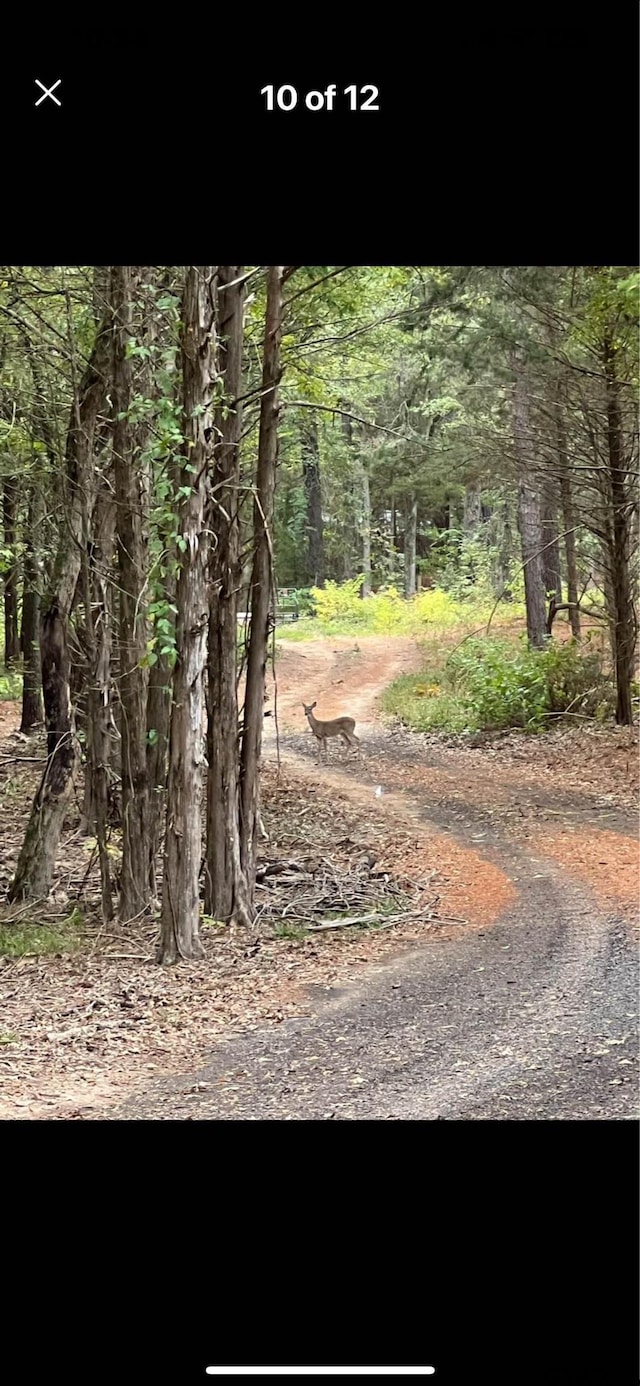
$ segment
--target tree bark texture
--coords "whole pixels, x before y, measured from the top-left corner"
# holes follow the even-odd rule
[[[267,296],[257,470],[254,509],[254,555],[251,596],[251,618],[244,709],[244,725],[241,754],[241,862],[252,897],[255,879],[255,859],[259,813],[259,778],[263,723],[265,676],[268,646],[268,619],[272,585],[273,563],[272,544],[274,497],[278,447],[278,387],[281,375],[280,362],[280,345],[282,325],[282,290],[283,266],[270,266],[267,275]]]
[[[241,860],[239,797],[237,666],[238,592],[241,580],[239,517],[239,454],[243,407],[238,401],[242,391],[243,316],[244,290],[240,282],[243,266],[221,266],[219,270],[217,339],[224,398],[216,411],[214,429],[215,440],[211,519],[212,542],[209,597],[207,831],[205,894],[205,910],[209,916],[243,925],[251,923],[249,888]]]
[[[7,669],[18,662],[20,655],[20,646],[18,616],[18,588],[19,568],[16,551],[17,539],[18,482],[16,478],[8,477],[4,479],[3,492],[3,513],[4,545],[7,552],[4,570],[4,610],[5,632],[4,662]]]
[[[418,504],[416,497],[410,497],[406,504],[405,514],[404,558],[405,596],[410,599],[416,595],[416,549]]]
[[[94,490],[93,463],[94,436],[99,417],[106,408],[111,357],[111,321],[108,313],[99,329],[87,366],[75,393],[67,435],[65,459],[65,522],[53,567],[49,589],[42,614],[40,634],[41,668],[48,756],[42,780],[36,794],[9,896],[10,900],[45,897],[48,893],[66,810],[72,791],[79,755],[70,695],[70,666],[68,648],[68,620],[80,570],[86,508],[91,507]]]
[[[216,384],[216,271],[214,266],[188,266],[186,274],[182,314],[182,357],[185,457],[180,479],[181,487],[189,487],[189,494],[182,500],[178,546],[180,552],[176,602],[178,609],[176,629],[177,660],[174,676],[170,734],[159,962],[172,963],[180,959],[195,959],[204,955],[199,933],[200,904],[199,881],[202,853],[201,800],[205,714],[204,674],[206,658],[208,618],[208,545],[210,468],[214,446],[214,395]]]
[[[32,485],[29,492],[23,568],[22,622],[20,639],[23,662],[23,688],[20,732],[27,734],[42,720],[42,707],[39,636],[40,576],[38,564],[37,545],[43,510],[41,493],[36,485]]]
[[[637,630],[630,567],[630,528],[635,496],[630,495],[629,472],[624,455],[622,422],[620,400],[620,383],[617,376],[614,347],[610,337],[606,334],[603,344],[603,362],[605,379],[607,452],[612,510],[611,581],[613,592],[615,629],[616,721],[624,726],[633,724],[632,685]]]
[[[303,475],[306,501],[306,526],[308,543],[307,556],[307,584],[323,587],[325,579],[325,565],[319,442],[317,419],[312,410],[304,410],[299,424],[301,443]]]
[[[535,648],[543,648],[547,640],[545,592],[542,553],[541,509],[539,488],[535,479],[529,410],[528,386],[524,364],[518,354],[514,352],[513,363],[515,378],[513,397],[513,415],[514,447],[519,469],[517,521],[521,540],[527,620],[527,633],[530,644]]]
[[[147,530],[148,490],[137,451],[134,456],[133,432],[128,416],[132,392],[132,358],[127,356],[127,348],[133,334],[133,296],[139,277],[127,266],[115,266],[112,280],[113,336],[113,391],[115,420],[113,442],[115,473],[117,550],[119,589],[119,695],[121,714],[122,854],[119,909],[120,922],[126,922],[140,915],[149,902],[148,857],[148,791],[146,753],[147,669],[144,662],[147,640],[144,600],[144,591],[147,575]]]
[[[567,581],[567,600],[569,604],[569,617],[572,634],[575,639],[580,639],[580,614],[578,608],[578,573],[576,553],[576,519],[573,497],[566,429],[563,408],[562,384],[558,383],[553,409],[559,475],[559,483]]]

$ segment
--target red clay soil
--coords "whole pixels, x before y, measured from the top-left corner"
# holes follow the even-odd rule
[[[494,921],[515,898],[516,890],[506,875],[472,848],[465,847],[424,820],[415,803],[406,794],[385,792],[377,798],[374,786],[364,786],[345,781],[339,774],[323,766],[319,772],[317,767],[287,752],[282,757],[288,773],[293,769],[296,779],[305,778],[319,786],[329,794],[332,787],[354,805],[360,806],[365,819],[377,818],[385,846],[382,858],[376,864],[379,870],[386,865],[391,874],[420,878],[426,874],[432,878],[436,892],[440,883],[447,883],[443,892],[442,915],[472,927],[482,927]],[[408,827],[413,827],[413,838],[409,845],[405,842]]]
[[[571,827],[564,827],[552,835],[535,834],[535,846],[562,864],[569,874],[587,881],[598,900],[607,905],[637,906],[640,892],[640,866],[638,841],[611,831],[589,827],[587,831]]]

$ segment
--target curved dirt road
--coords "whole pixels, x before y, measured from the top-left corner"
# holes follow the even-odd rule
[[[301,775],[332,785],[356,799],[379,789],[381,810],[422,824],[426,852],[442,853],[443,842],[463,866],[457,888],[468,922],[382,964],[362,970],[356,983],[340,989],[318,988],[307,1015],[217,1045],[203,1068],[165,1081],[100,1115],[113,1118],[442,1119],[620,1119],[637,1117],[638,958],[635,926],[637,887],[637,822],[629,792],[616,807],[598,783],[598,767],[581,763],[555,788],[548,747],[525,748],[524,768],[513,758],[503,765],[498,751],[450,747],[382,728],[375,714],[375,696],[398,671],[418,667],[418,652],[409,640],[361,639],[294,644],[284,653],[278,697],[281,755]],[[330,766],[318,769],[300,703],[318,698],[317,716],[355,715],[364,746],[361,762],[332,749]],[[486,883],[494,880],[505,883],[492,906]],[[265,755],[275,755],[273,726],[266,737]]]

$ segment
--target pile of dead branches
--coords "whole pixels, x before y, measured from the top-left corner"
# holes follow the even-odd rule
[[[395,878],[383,867],[376,868],[376,856],[369,851],[357,862],[342,869],[325,857],[306,857],[300,860],[283,858],[264,862],[258,867],[256,890],[257,924],[271,926],[288,922],[305,928],[310,932],[354,926],[374,925],[388,927],[410,918],[433,919],[439,897],[435,896],[426,904],[424,898],[427,883]]]

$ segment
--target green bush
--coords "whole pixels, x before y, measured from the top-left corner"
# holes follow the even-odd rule
[[[383,706],[417,729],[428,730],[439,728],[454,732],[465,730],[498,730],[513,727],[535,733],[550,725],[556,717],[568,714],[591,716],[601,720],[613,713],[615,695],[611,682],[603,676],[600,657],[592,650],[583,652],[574,640],[564,644],[551,643],[544,651],[528,649],[525,636],[517,643],[485,638],[467,640],[447,658],[435,683],[433,672],[404,676],[393,683],[383,696]]]

